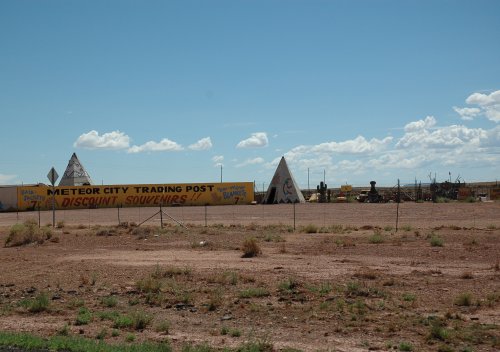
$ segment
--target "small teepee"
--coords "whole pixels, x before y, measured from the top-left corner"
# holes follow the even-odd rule
[[[282,157],[266,193],[263,203],[267,204],[286,203],[305,203],[305,199],[291,173],[284,157]]]
[[[59,186],[74,186],[91,185],[92,181],[89,175],[83,166],[80,162],[75,152],[73,154],[63,175],[59,184]]]

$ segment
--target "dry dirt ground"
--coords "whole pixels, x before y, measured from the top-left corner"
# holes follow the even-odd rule
[[[210,207],[208,226],[204,226],[204,208],[165,209],[187,223],[187,230],[164,218],[166,225],[161,230],[157,217],[137,228],[131,220],[138,210],[123,210],[124,226],[116,226],[115,210],[64,212],[64,222],[58,213],[59,228],[52,230],[51,238],[40,244],[3,247],[13,224],[31,218],[38,219],[36,213],[0,214],[0,331],[28,331],[45,337],[61,333],[103,339],[108,342],[168,340],[177,351],[187,344],[205,344],[219,348],[240,346],[249,340],[264,343],[276,350],[331,351],[405,350],[422,351],[500,351],[500,203],[407,204],[401,204],[399,230],[395,230],[395,204],[358,204],[300,205],[295,230],[290,206],[248,206]],[[261,252],[258,256],[243,258],[244,241],[254,238]],[[48,307],[36,313],[32,302],[44,295],[49,299]],[[51,213],[43,213],[44,225]],[[140,320],[144,325],[129,326]],[[142,220],[148,210],[142,209]]]

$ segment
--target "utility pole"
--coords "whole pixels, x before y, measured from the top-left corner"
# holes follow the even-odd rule
[[[310,188],[310,170],[308,167],[307,171],[308,169],[308,190],[309,196],[311,195]]]

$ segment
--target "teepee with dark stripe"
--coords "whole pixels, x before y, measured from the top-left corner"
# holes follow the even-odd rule
[[[70,160],[62,178],[58,186],[74,186],[91,185],[92,181],[89,175],[83,166],[80,162],[75,152],[73,154]]]
[[[267,204],[290,203],[305,203],[305,199],[292,174],[289,169],[284,157],[282,157],[266,193],[263,203]]]

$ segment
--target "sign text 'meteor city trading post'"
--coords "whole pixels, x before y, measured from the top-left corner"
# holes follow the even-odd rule
[[[237,183],[203,183],[179,184],[131,185],[76,186],[62,186],[53,188],[42,185],[18,187],[18,210],[43,209],[51,209],[52,195],[54,194],[57,209],[95,208],[124,206],[123,207],[174,205],[214,205],[249,204],[254,200],[253,183],[249,182],[241,182]]]

